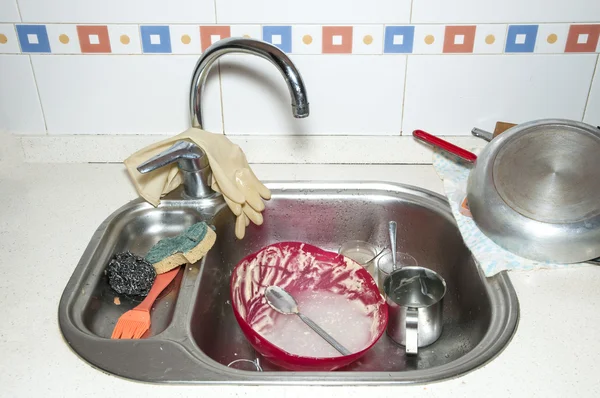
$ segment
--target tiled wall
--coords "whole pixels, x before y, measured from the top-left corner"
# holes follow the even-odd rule
[[[311,105],[311,117],[301,120],[292,119],[286,85],[276,70],[265,60],[245,55],[226,55],[210,77],[204,95],[205,129],[234,134],[398,135],[419,128],[446,135],[468,135],[473,126],[491,129],[497,120],[516,122],[548,117],[570,118],[600,125],[600,76],[598,54],[600,50],[600,2],[596,0],[306,0],[299,2],[284,0],[89,0],[0,0],[0,128],[19,134],[141,134],[178,133],[189,126],[188,93],[192,70],[200,54],[215,40],[231,36],[246,36],[269,41],[290,55],[304,77]]]

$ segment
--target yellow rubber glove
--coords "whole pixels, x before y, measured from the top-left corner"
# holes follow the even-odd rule
[[[143,175],[136,169],[140,164],[159,153],[167,149],[179,140],[186,140],[194,143],[206,153],[212,173],[211,189],[221,193],[230,209],[237,216],[235,232],[238,238],[243,239],[246,227],[250,221],[258,225],[262,224],[263,218],[261,213],[265,207],[263,200],[270,200],[271,192],[256,176],[251,169],[243,152],[239,146],[231,142],[225,135],[212,133],[196,128],[190,128],[183,133],[153,144],[134,153],[124,161],[127,169],[139,194],[150,203],[156,206],[160,203],[160,198],[175,189],[182,183],[182,179],[177,164],[168,165]]]
[[[237,239],[243,239],[245,235],[245,229],[249,224],[251,219],[255,225],[262,225],[264,220],[261,212],[257,211],[247,203],[240,205],[230,200],[227,196],[223,195],[226,202],[229,207],[236,216],[235,232]],[[216,182],[211,186],[215,191],[220,192],[220,188]]]

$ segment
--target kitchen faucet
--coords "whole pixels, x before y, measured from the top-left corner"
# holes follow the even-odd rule
[[[241,53],[255,55],[269,60],[280,72],[287,84],[291,97],[292,113],[295,118],[303,118],[309,116],[309,105],[305,87],[301,75],[293,63],[286,54],[274,45],[260,40],[245,38],[226,38],[211,45],[200,57],[195,66],[190,89],[190,114],[192,127],[203,128],[202,111],[202,93],[206,79],[213,64],[221,56],[228,53]],[[215,192],[210,188],[211,178],[210,166],[203,150],[193,143],[185,141],[178,141],[173,146],[138,166],[137,170],[142,174],[150,172],[160,167],[176,162],[183,175],[184,197],[191,199],[197,199],[211,196]]]
[[[259,40],[243,38],[228,38],[219,41],[208,48],[198,61],[195,67],[190,94],[190,110],[192,121],[192,126],[202,128],[202,121],[201,98],[204,84],[211,67],[220,56],[229,53],[242,53],[255,55],[268,60],[279,70],[286,82],[291,96],[293,117],[302,118],[309,116],[309,105],[304,84],[299,72],[290,59],[277,47],[269,43]]]

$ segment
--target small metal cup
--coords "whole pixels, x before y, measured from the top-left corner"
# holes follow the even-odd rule
[[[384,290],[388,307],[389,320],[387,327],[387,333],[393,341],[404,346],[408,355],[416,355],[419,347],[427,346],[435,342],[441,334],[443,326],[442,317],[443,299],[447,290],[445,281],[440,275],[429,269],[418,266],[414,267],[403,267],[392,272],[384,281]]]
[[[381,294],[385,294],[384,289],[384,282],[387,277],[394,271],[392,259],[391,251],[381,256],[377,262],[377,276],[376,280]],[[397,250],[396,257],[396,265],[397,269],[413,266],[418,266],[417,260],[412,256],[406,253],[401,252]]]

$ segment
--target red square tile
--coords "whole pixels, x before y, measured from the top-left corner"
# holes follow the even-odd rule
[[[444,39],[443,50],[444,53],[473,53],[476,28],[476,26],[472,26],[446,26]]]
[[[324,26],[322,29],[322,53],[352,53],[353,31],[352,26]]]
[[[231,36],[230,30],[230,26],[200,26],[201,48],[203,52],[209,47],[213,44],[213,36],[214,38],[214,42]]]
[[[91,25],[93,26],[76,26],[82,53],[111,53],[111,47],[108,33],[107,26]]]
[[[565,48],[565,52],[595,52],[598,42],[600,34],[600,25],[571,25],[569,31]]]

